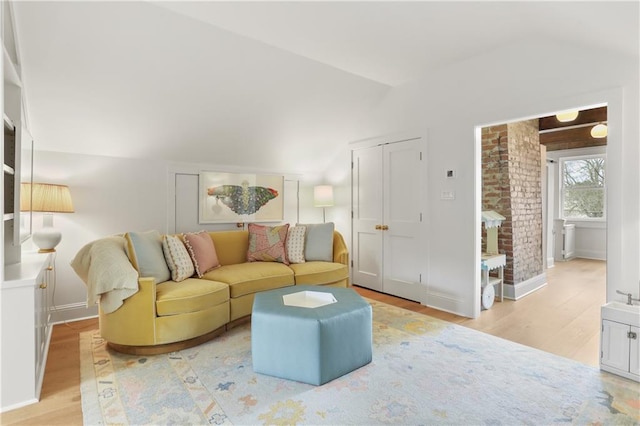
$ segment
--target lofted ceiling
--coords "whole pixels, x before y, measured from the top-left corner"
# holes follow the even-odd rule
[[[638,55],[638,17],[628,11],[639,9],[631,3],[599,2],[296,2],[121,1],[12,2],[18,39],[19,59],[26,92],[28,119],[38,150],[215,164],[294,172],[322,172],[346,143],[360,137],[366,116],[394,87],[427,76],[430,72],[524,39],[542,37],[580,45],[595,46],[630,55]]]

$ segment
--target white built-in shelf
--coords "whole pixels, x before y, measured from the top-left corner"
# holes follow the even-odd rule
[[[4,217],[4,221],[6,221],[14,219],[14,213],[5,213],[3,217]]]
[[[6,113],[3,113],[3,119],[5,127],[9,130],[11,130],[15,129],[15,126],[12,120],[8,117]]]
[[[11,59],[9,55],[5,46],[3,45],[3,57],[4,62],[3,66],[4,74],[4,81],[13,85],[20,87],[22,87],[22,83],[16,66]]]
[[[15,175],[15,171],[14,168],[9,166],[5,164],[3,164],[3,172],[6,174],[11,175]]]

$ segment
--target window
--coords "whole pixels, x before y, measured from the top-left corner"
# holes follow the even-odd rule
[[[562,218],[572,220],[604,220],[606,208],[605,201],[605,154],[567,158],[561,159],[561,194]]]

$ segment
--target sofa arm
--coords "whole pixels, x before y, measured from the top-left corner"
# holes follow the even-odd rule
[[[345,242],[342,236],[338,231],[334,231],[333,240],[333,262],[340,263],[349,266],[349,255],[347,247]]]
[[[105,313],[100,309],[100,332],[102,337],[109,342],[124,345],[133,345],[137,346],[152,345],[156,343],[155,332],[156,306],[156,286],[155,279],[151,277],[140,277],[138,281],[139,291],[125,300],[122,306],[112,313]]]

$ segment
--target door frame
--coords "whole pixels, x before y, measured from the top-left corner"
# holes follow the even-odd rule
[[[489,121],[474,126],[475,141],[474,145],[475,157],[475,174],[476,178],[475,193],[475,258],[476,264],[480,265],[481,247],[481,241],[482,163],[481,150],[482,146],[481,129],[489,126],[538,118],[580,106],[580,108],[590,108],[607,105],[607,119],[609,131],[607,143],[608,180],[607,185],[607,246],[606,303],[615,299],[615,286],[609,283],[623,282],[623,222],[622,218],[623,206],[622,182],[624,178],[622,173],[623,167],[623,98],[622,89],[617,88],[600,92],[596,92],[559,99],[553,99],[545,103],[545,107],[538,110],[512,117],[504,117],[498,120]],[[478,318],[480,311],[480,278],[476,276],[474,290],[474,318]]]

